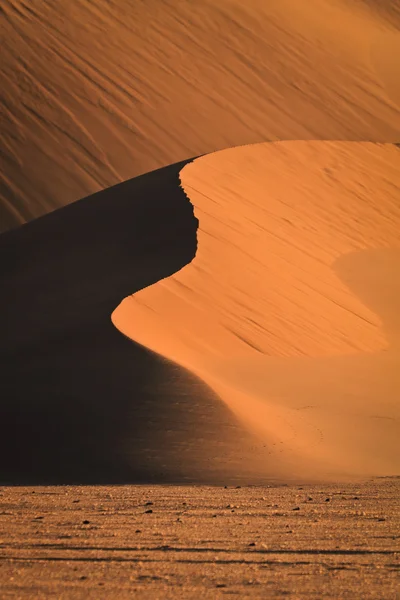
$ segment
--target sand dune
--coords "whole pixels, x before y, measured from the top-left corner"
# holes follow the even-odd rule
[[[186,166],[181,173],[182,186],[193,203],[199,220],[198,249],[195,259],[179,273],[126,299],[112,316],[116,326],[137,341],[184,366],[202,378],[260,436],[273,454],[283,473],[317,476],[396,475],[400,469],[399,342],[400,196],[400,150],[394,145],[359,143],[281,142],[233,149],[203,157]]]
[[[124,296],[175,272],[192,259],[196,250],[196,221],[189,201],[179,186],[179,175],[183,162],[103,191],[0,236],[0,271],[2,286],[0,301],[0,356],[2,371],[0,382],[0,477],[1,483],[130,482],[178,482],[247,481],[251,472],[257,479],[262,451],[255,451],[256,443],[214,393],[195,376],[126,339],[111,325],[110,314]]]
[[[399,1],[375,2],[371,0],[275,0],[271,2],[229,0],[193,2],[188,0],[136,2],[122,0],[70,1],[3,0],[0,18],[2,53],[0,76],[2,127],[0,227],[5,230],[120,181],[187,158],[233,146],[282,139],[331,139],[394,142],[400,138],[399,94],[394,82],[398,80]]]
[[[163,1],[3,0],[0,13],[2,48],[0,83],[2,134],[0,165],[0,257],[2,288],[0,311],[1,390],[0,474],[6,482],[112,481],[255,481],[393,474],[399,472],[399,329],[398,324],[399,210],[400,104],[397,54],[400,36],[400,1],[338,0]],[[188,157],[208,154],[185,166]],[[112,326],[112,321],[133,343]]]

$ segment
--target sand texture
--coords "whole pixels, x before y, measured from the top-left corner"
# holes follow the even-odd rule
[[[338,599],[397,600],[400,562],[399,479],[382,479],[360,485],[335,486],[222,488],[182,486],[125,486],[2,488],[0,495],[0,583],[2,599],[38,600],[42,598],[90,599],[127,598],[160,599],[287,598]]]
[[[164,481],[168,482],[258,482],[396,475],[400,471],[399,366],[400,148],[400,101],[398,84],[399,2],[327,0],[264,2],[165,2],[40,2],[5,1],[0,20],[4,41],[1,90],[3,126],[1,213],[4,232],[0,237],[2,290],[0,311],[1,391],[1,481],[11,483]],[[150,172],[72,203],[84,194],[145,171]]]
[[[2,41],[0,88],[2,147],[0,158],[0,227],[2,231],[125,179],[195,156],[238,145],[284,139],[327,139],[397,142],[400,138],[399,41],[399,0],[250,0],[246,2],[239,0],[141,0],[136,2],[123,0],[68,0],[3,0],[0,17],[0,34]]]
[[[3,286],[0,301],[0,353],[2,368],[0,383],[0,483],[81,483],[172,482],[250,481],[259,479],[263,448],[205,383],[189,372],[135,344],[120,333],[110,321],[113,310],[125,296],[172,274],[195,256],[197,221],[193,214],[193,208],[178,183],[183,162],[127,182],[53,212],[0,236],[0,264]]]
[[[0,11],[0,233],[0,598],[223,598],[333,598],[393,600],[399,597],[400,335],[400,0],[2,0]]]
[[[190,265],[170,278],[135,294],[113,313],[114,324],[138,342],[191,370],[214,389],[231,409],[253,427],[270,449],[270,458],[264,469],[294,475],[397,475],[400,465],[400,381],[398,373],[400,329],[398,309],[400,298],[400,151],[395,145],[313,142],[280,142],[228,150],[198,159],[181,170],[181,185],[193,203],[199,223],[197,255]]]

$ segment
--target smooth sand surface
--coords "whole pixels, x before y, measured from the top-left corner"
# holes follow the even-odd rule
[[[400,113],[398,84],[399,1],[308,0],[194,2],[114,2],[4,0],[1,12],[2,57],[0,91],[2,110],[1,211],[2,247],[1,348],[4,367],[2,421],[6,479],[52,477],[56,464],[63,464],[61,481],[74,475],[82,457],[90,457],[78,478],[111,476],[121,455],[129,458],[116,479],[135,477],[210,478],[216,450],[207,454],[213,435],[197,433],[200,463],[190,470],[192,423],[214,422],[216,430],[228,419],[253,441],[253,459],[261,458],[250,477],[334,477],[398,473],[398,337],[399,149]],[[201,388],[198,414],[185,421],[186,408],[168,416],[176,389],[166,374],[168,394],[158,393],[149,363],[194,379]],[[170,170],[158,171],[57,211],[50,211],[118,181],[170,163]],[[163,454],[169,446],[189,457],[183,469]],[[226,416],[201,421],[206,398]],[[173,161],[216,151],[183,168]],[[110,327],[111,312],[115,325],[143,347],[131,344]],[[245,454],[243,473],[255,464],[237,443],[237,455]],[[157,284],[192,260],[198,241],[197,259],[176,276]],[[181,439],[171,444],[177,422],[183,422]],[[142,472],[141,451],[154,453]],[[200,224],[197,243],[191,201]],[[142,431],[143,423],[151,427],[157,423],[151,436]],[[123,297],[139,292],[115,311]],[[27,465],[26,449],[32,449],[34,459]],[[15,226],[47,213],[51,213],[19,228]]]
[[[277,142],[227,150],[197,159],[180,171],[182,186],[193,203],[199,223],[197,257],[177,274],[135,294],[114,311],[113,320],[119,329],[138,342],[189,369],[215,390],[229,407],[258,434],[269,449],[271,458],[264,466],[266,475],[325,477],[399,474],[400,465],[400,393],[399,358],[400,324],[398,312],[400,292],[400,149],[394,145],[339,142]]]
[[[399,478],[375,480],[362,484],[290,487],[254,487],[230,488],[194,486],[127,486],[4,488],[0,491],[0,582],[2,599],[38,600],[44,598],[87,599],[131,598],[150,599],[174,599],[270,598],[295,600],[306,598],[397,600],[400,550]]]
[[[3,0],[0,17],[0,33],[2,44],[0,87],[2,147],[0,158],[0,230],[8,229],[63,205],[128,178],[198,155],[238,145],[282,139],[330,139],[393,142],[400,141],[399,86],[399,0],[258,0],[146,1],[104,0],[35,1]]]

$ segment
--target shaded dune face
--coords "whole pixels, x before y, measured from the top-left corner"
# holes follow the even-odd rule
[[[181,170],[181,180],[199,218],[198,249],[195,260],[179,273],[126,299],[112,316],[115,324],[130,337],[184,366],[203,379],[268,447],[273,457],[263,467],[267,475],[272,464],[280,466],[282,478],[299,474],[308,477],[391,475],[399,473],[400,393],[398,332],[400,224],[400,152],[395,145],[336,142],[279,142],[233,149],[202,157]]]
[[[124,296],[168,276],[189,262],[195,254],[197,221],[190,203],[180,187],[178,174],[185,163],[179,163],[112,188],[57,211],[1,236],[0,245],[2,294],[0,300],[0,351],[2,370],[0,381],[0,477],[2,483],[118,482],[133,481],[212,481],[216,477],[230,476],[225,467],[227,453],[232,459],[231,479],[243,475],[242,456],[234,452],[233,441],[243,440],[242,448],[251,449],[251,439],[238,425],[236,420],[207,387],[193,375],[126,339],[110,322],[111,312]]]

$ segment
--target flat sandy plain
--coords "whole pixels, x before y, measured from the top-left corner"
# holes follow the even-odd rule
[[[400,538],[400,517],[398,509],[400,482],[398,478],[386,478],[357,484],[283,487],[131,486],[2,488],[0,498],[0,579],[2,599],[81,598],[185,598],[288,598],[377,599],[394,600],[399,598]]]

